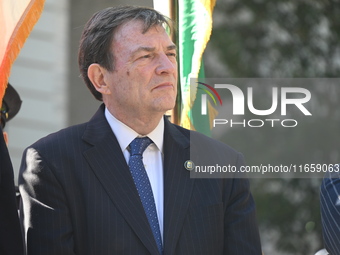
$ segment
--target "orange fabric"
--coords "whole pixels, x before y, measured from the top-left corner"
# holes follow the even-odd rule
[[[40,16],[42,12],[45,0],[0,0],[0,76],[0,101],[1,103],[7,84],[11,67],[18,55],[23,45]]]

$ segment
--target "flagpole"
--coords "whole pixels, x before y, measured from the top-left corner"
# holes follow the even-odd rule
[[[179,60],[178,63],[178,75],[177,88],[177,92],[176,103],[174,108],[172,111],[171,119],[172,123],[179,125],[180,125],[181,119],[182,105],[181,90],[180,81],[179,64]],[[172,33],[172,38],[173,42],[178,46],[176,47],[180,47],[178,43],[178,33],[179,29],[178,24],[178,0],[169,0],[171,1],[170,6],[170,17],[174,22],[174,27]]]

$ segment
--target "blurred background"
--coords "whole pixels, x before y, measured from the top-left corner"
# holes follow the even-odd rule
[[[204,55],[206,77],[223,78],[325,78],[338,77],[340,72],[340,1],[332,0],[217,0],[214,12],[213,32]],[[97,11],[106,7],[127,4],[153,6],[153,0],[127,0],[121,1],[109,0],[46,0],[45,7],[41,17],[13,65],[9,81],[21,96],[23,103],[20,111],[16,117],[7,124],[5,129],[9,134],[9,149],[15,171],[16,179],[23,150],[41,137],[65,127],[87,121],[97,109],[100,103],[94,99],[79,76],[77,61],[78,42],[85,22]],[[308,178],[304,179],[251,179],[253,193],[257,206],[257,213],[264,254],[293,255],[313,254],[323,247],[321,232],[319,200],[319,190],[321,179]],[[319,126],[306,127],[291,135],[288,131],[266,130],[260,134],[255,131],[241,131],[237,130],[221,135],[221,139],[245,155],[247,162],[255,163],[267,156],[275,159],[275,154],[261,154],[260,148],[269,147],[274,149],[278,147],[293,148],[300,148],[301,154],[291,153],[287,150],[279,156],[289,161],[304,155],[312,155],[325,162],[340,160],[337,136],[339,114],[337,101],[328,104],[325,120],[332,119],[333,127],[325,132],[321,121]],[[267,137],[286,137],[284,143]]]
[[[330,78],[339,77],[340,71],[340,0],[278,0],[274,1],[264,0],[217,0],[214,12],[213,32],[205,54],[206,77],[259,78]],[[319,201],[319,190],[321,179],[312,178],[300,179],[251,179],[253,194],[255,198],[264,254],[300,255],[313,254],[323,247]],[[340,120],[338,99],[340,88],[333,92],[336,100],[322,96],[323,90],[328,91],[329,87],[325,86],[320,88],[314,86],[310,88],[315,100],[326,109],[319,121],[294,129],[273,128],[241,130],[235,128],[221,139],[243,153],[248,164],[255,165],[266,162],[289,163],[300,160],[310,163],[314,161],[333,163],[339,162],[339,137],[338,133]],[[312,92],[318,89],[317,93]]]

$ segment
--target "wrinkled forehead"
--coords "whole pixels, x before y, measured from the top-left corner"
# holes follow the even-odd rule
[[[123,36],[126,40],[128,38],[132,38],[132,40],[135,36],[142,35],[140,36],[147,34],[150,30],[154,30],[160,33],[167,33],[166,30],[162,24],[156,24],[148,27],[143,21],[139,20],[131,20],[129,21],[124,23],[117,27],[113,36],[114,41],[115,40],[119,40],[123,38]]]

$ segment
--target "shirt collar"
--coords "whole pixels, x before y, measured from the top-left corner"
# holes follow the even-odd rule
[[[137,137],[142,137],[142,136],[132,129],[114,117],[105,106],[105,116],[111,128],[117,139],[122,151],[126,150],[131,142]],[[164,125],[164,121],[162,117],[154,130],[147,135],[154,143],[157,147],[163,154],[163,147]]]

